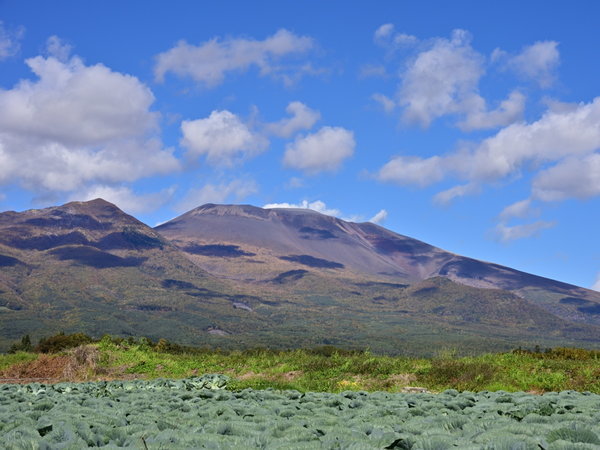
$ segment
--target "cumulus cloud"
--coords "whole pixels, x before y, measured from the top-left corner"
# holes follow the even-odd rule
[[[554,222],[538,221],[533,223],[511,226],[509,226],[504,223],[499,223],[495,229],[496,236],[500,241],[505,242],[526,238],[537,235],[544,229],[552,228],[555,224]]]
[[[390,38],[394,31],[394,25],[390,23],[386,23],[377,28],[377,29],[374,34],[374,40],[377,42]]]
[[[470,161],[464,161],[469,176],[478,178],[491,179],[501,178],[518,170],[527,162],[539,163],[559,160],[565,157],[589,154],[600,147],[600,96],[592,102],[587,104],[580,104],[578,108],[564,112],[556,111],[548,111],[538,120],[532,123],[515,123],[503,129],[494,136],[484,140],[471,155]]]
[[[4,60],[8,58],[17,54],[20,48],[20,40],[24,34],[24,28],[21,27],[13,31],[6,29],[2,21],[0,21],[0,61]]]
[[[388,215],[388,212],[384,209],[382,209],[376,214],[371,218],[370,217],[369,222],[371,222],[377,224],[381,223],[385,221]]]
[[[443,164],[444,160],[441,157],[435,156],[425,159],[417,157],[407,156],[397,156],[384,165],[377,174],[377,178],[381,181],[387,182],[391,182],[402,185],[415,185],[423,187],[433,184],[439,181],[444,177]]]
[[[305,53],[314,48],[315,44],[312,38],[305,36],[299,36],[285,29],[280,29],[274,34],[262,40],[247,38],[233,38],[229,37],[224,39],[214,38],[197,46],[189,44],[182,40],[173,48],[156,56],[156,62],[154,72],[157,81],[163,81],[166,74],[170,72],[180,77],[190,77],[208,88],[213,87],[222,83],[227,73],[232,72],[242,72],[253,66],[258,67],[260,75],[284,79],[290,81],[293,77],[289,75],[295,72],[315,73],[315,69],[309,64],[305,63],[294,67],[284,65],[279,61],[286,56]]]
[[[268,140],[259,133],[252,131],[249,126],[241,121],[239,117],[227,110],[218,111],[216,110],[211,112],[209,117],[202,119],[183,121],[181,125],[182,134],[181,145],[187,149],[188,156],[193,157],[206,156],[206,161],[212,165],[232,166],[235,162],[255,155],[265,150],[268,145]]]
[[[425,186],[441,180],[446,176],[453,175],[474,182],[494,181],[518,173],[525,166],[534,168],[541,164],[566,160],[555,168],[541,173],[535,182],[537,196],[543,199],[550,199],[551,195],[543,192],[556,188],[561,182],[566,191],[583,197],[591,195],[596,191],[595,184],[597,157],[593,153],[600,148],[600,96],[590,103],[579,104],[577,108],[561,110],[549,110],[537,121],[530,123],[515,123],[504,128],[494,135],[471,147],[467,146],[447,155],[425,158],[406,156],[394,158],[379,170],[378,178],[383,181],[392,181],[401,184],[414,184],[420,186]],[[568,172],[576,173],[576,167],[581,167],[590,182],[590,187],[569,188]]]
[[[418,39],[414,36],[409,34],[396,32],[394,24],[389,23],[381,25],[375,32],[373,39],[379,45],[389,47],[396,47],[409,46],[418,43]]]
[[[532,203],[531,199],[526,199],[514,203],[504,208],[499,215],[499,218],[503,221],[507,221],[513,218],[527,218],[536,215],[540,212],[532,208]]]
[[[466,131],[495,128],[508,125],[522,118],[525,106],[526,98],[523,94],[517,91],[512,91],[507,99],[503,100],[497,108],[493,110],[487,110],[486,103],[482,97],[476,95],[472,97],[472,104],[466,112],[466,116],[464,120],[458,123],[459,128]]]
[[[600,195],[600,153],[595,153],[581,158],[573,157],[565,159],[556,165],[539,173],[533,181],[533,196],[544,201],[558,201],[570,198],[575,198],[584,199]]]
[[[47,53],[62,62],[67,62],[71,54],[72,49],[71,45],[65,42],[57,36],[53,35],[47,39],[46,45]]]
[[[526,96],[515,90],[494,109],[489,107],[486,101],[479,93],[479,82],[485,72],[486,58],[471,46],[471,35],[466,30],[454,29],[450,38],[437,38],[421,41],[413,36],[396,32],[392,24],[384,24],[375,31],[375,42],[393,50],[403,47],[411,49],[412,57],[407,58],[399,72],[400,83],[394,99],[378,93],[371,96],[388,112],[398,106],[402,111],[401,118],[407,124],[418,124],[425,128],[438,118],[450,115],[458,117],[457,126],[464,131],[502,127],[521,119],[525,105]]]
[[[526,47],[518,54],[509,58],[506,64],[507,68],[511,69],[523,78],[532,80],[538,83],[542,88],[546,88],[552,85],[556,77],[555,73],[560,61],[560,55],[558,49],[558,42],[552,41],[540,41]]]
[[[63,61],[53,56],[38,56],[25,61],[37,78],[33,80],[22,80],[11,89],[0,89],[0,183],[13,181],[35,191],[74,191],[90,184],[111,184],[135,180],[148,175],[173,172],[181,167],[170,149],[164,149],[158,135],[157,114],[149,110],[155,98],[149,88],[133,76],[116,72],[101,64],[86,66],[77,56]]]
[[[400,106],[404,107],[403,118],[407,123],[416,123],[426,127],[436,118],[449,114],[465,113],[471,110],[473,102],[480,103],[477,87],[480,78],[484,72],[483,64],[485,59],[470,46],[471,38],[469,33],[463,30],[454,30],[450,39],[436,38],[427,50],[421,51],[408,66],[406,70],[402,75],[402,80],[397,99]]]
[[[265,128],[267,132],[287,139],[299,131],[311,129],[314,125],[321,117],[320,112],[312,109],[297,100],[288,104],[286,111],[291,117],[282,119],[278,122],[267,124]]]
[[[388,97],[384,95],[379,93],[375,93],[370,97],[381,106],[385,112],[389,113],[393,111],[395,109],[396,105],[396,104],[393,100]]]
[[[480,192],[480,185],[472,183],[466,183],[468,184],[458,185],[448,189],[440,192],[435,195],[433,199],[434,203],[441,205],[446,205],[452,202],[454,199],[468,195],[474,194]]]
[[[130,187],[122,186],[116,186],[94,185],[71,197],[72,200],[86,201],[98,198],[102,198],[116,205],[121,209],[130,214],[134,214],[143,213],[156,210],[170,201],[175,191],[174,187],[167,188],[158,192],[147,194],[137,195]]]
[[[214,184],[210,183],[196,189],[190,189],[181,201],[177,203],[176,210],[182,212],[187,211],[207,203],[224,203],[228,201],[234,201],[239,202],[258,191],[258,186],[254,180],[246,180],[238,179],[227,183]]]
[[[285,166],[302,170],[310,174],[314,174],[324,171],[334,171],[339,168],[343,161],[354,154],[355,144],[354,135],[352,131],[339,127],[331,127],[327,126],[314,133],[298,137],[294,142],[287,145],[283,161]]]

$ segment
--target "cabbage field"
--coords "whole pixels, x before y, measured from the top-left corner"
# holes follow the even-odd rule
[[[0,385],[0,447],[8,449],[79,449],[88,447],[154,449],[198,448],[325,449],[564,449],[600,449],[600,395],[570,391],[540,395],[486,391],[477,393],[448,390],[438,394],[405,394],[378,392],[349,391],[336,394],[269,390],[250,390],[232,391],[224,389],[227,379],[220,374],[179,380],[169,380],[13,385]]]

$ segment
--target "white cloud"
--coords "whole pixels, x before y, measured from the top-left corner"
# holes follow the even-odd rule
[[[273,35],[261,40],[228,37],[224,39],[214,38],[197,46],[189,44],[184,41],[178,42],[176,46],[165,52],[157,55],[154,71],[156,80],[163,81],[166,74],[170,72],[181,77],[190,77],[207,87],[213,87],[222,83],[228,72],[244,71],[253,66],[258,67],[260,74],[290,80],[294,77],[290,73],[301,71],[307,73],[316,72],[312,66],[305,64],[295,67],[287,67],[278,63],[282,58],[289,55],[306,53],[315,46],[313,39],[305,36],[300,36],[281,28]]]
[[[456,125],[464,131],[502,127],[521,119],[525,105],[525,96],[515,90],[493,110],[488,107],[486,101],[479,93],[479,82],[485,71],[485,57],[471,47],[471,34],[461,29],[454,29],[450,38],[435,38],[420,42],[416,37],[395,32],[392,24],[384,24],[375,32],[375,42],[396,51],[400,47],[413,48],[417,51],[412,57],[407,59],[399,72],[401,81],[394,100],[378,93],[371,96],[388,112],[397,107],[401,108],[403,121],[410,124],[418,124],[425,128],[438,118],[449,115],[457,116],[460,120]]]
[[[304,200],[299,203],[289,203],[285,202],[279,203],[272,203],[264,205],[263,208],[268,209],[280,208],[303,209],[308,209],[319,212],[319,213],[331,216],[336,217],[348,222],[360,222],[364,221],[364,217],[360,215],[347,216],[337,209],[328,207],[325,202],[318,200],[311,202]],[[384,221],[388,214],[386,210],[381,210],[368,221],[375,223],[378,223]]]
[[[207,203],[222,203],[233,200],[238,202],[255,193],[258,192],[258,187],[255,181],[251,180],[234,180],[228,183],[222,183],[217,185],[209,183],[198,189],[190,189],[183,198],[176,206],[176,210],[181,211],[187,211]]]
[[[182,122],[181,127],[183,136],[180,144],[187,149],[188,156],[195,157],[205,155],[208,163],[212,165],[232,166],[235,162],[255,155],[265,150],[268,145],[268,140],[258,133],[254,132],[234,114],[227,110],[219,111],[214,110],[208,118]]]
[[[68,44],[55,35],[53,35],[47,39],[46,45],[48,54],[54,57],[62,62],[67,62],[69,59],[72,50],[72,46]]]
[[[536,81],[542,88],[546,88],[552,85],[555,79],[555,72],[560,62],[560,55],[557,47],[559,42],[551,41],[540,41],[524,48],[518,55],[508,58],[507,67],[511,69],[524,78]]]
[[[600,273],[599,273],[596,281],[594,285],[590,287],[593,289],[600,292]]]
[[[396,105],[396,104],[393,100],[388,97],[384,95],[379,93],[375,93],[370,97],[375,101],[383,108],[385,112],[389,113],[393,111],[395,109]]]
[[[517,171],[527,162],[537,163],[554,161],[570,156],[589,154],[600,147],[600,96],[591,103],[581,105],[576,109],[564,112],[556,111],[548,111],[538,121],[531,123],[515,123],[503,129],[494,136],[484,140],[471,154],[460,155],[468,176],[483,179],[498,179]]]
[[[466,111],[466,116],[463,121],[458,123],[459,128],[465,131],[469,131],[479,129],[486,129],[495,128],[508,125],[522,118],[525,105],[526,97],[521,93],[517,91],[512,91],[507,99],[501,102],[496,110],[487,111],[485,101],[480,96],[472,96],[473,106]]]
[[[379,224],[385,221],[388,215],[388,212],[384,209],[382,209],[370,219],[368,221],[376,224]]]
[[[158,137],[157,114],[149,110],[155,98],[149,88],[135,77],[113,71],[101,64],[86,66],[77,56],[63,62],[52,56],[46,58],[38,56],[25,61],[37,77],[36,81],[22,80],[11,89],[0,91],[0,182],[15,181],[34,191],[71,191],[78,190],[89,184],[109,184],[135,180],[148,175],[173,172],[181,167],[170,149],[164,149]]]
[[[581,158],[573,157],[565,159],[556,165],[539,173],[533,181],[533,196],[544,201],[558,201],[570,198],[575,198],[584,199],[600,195],[600,153],[595,153]]]
[[[392,181],[401,184],[410,184],[425,186],[441,180],[446,176],[452,175],[474,182],[492,181],[516,174],[524,167],[536,169],[539,164],[565,160],[557,166],[541,173],[535,181],[537,197],[544,199],[551,199],[550,189],[554,189],[562,183],[564,192],[579,197],[594,196],[597,189],[596,178],[597,157],[592,155],[600,146],[600,96],[586,104],[579,104],[577,108],[567,108],[547,111],[540,119],[532,123],[515,123],[501,130],[496,134],[471,147],[466,146],[448,155],[425,158],[406,156],[394,158],[381,168],[378,177],[381,181]],[[575,173],[580,166],[589,186],[585,187],[568,176],[569,173]]]
[[[410,46],[418,43],[418,39],[415,36],[404,33],[397,33],[393,24],[388,23],[380,26],[374,33],[374,41],[379,45],[393,48],[394,47]]]
[[[554,98],[548,97],[543,97],[541,101],[548,109],[549,111],[559,113],[567,113],[575,111],[579,108],[580,104],[575,102],[566,102],[560,101]]]
[[[415,185],[423,187],[440,181],[444,177],[443,166],[443,158],[435,156],[425,159],[417,157],[407,156],[397,156],[383,166],[377,175],[377,177],[380,181],[391,182],[402,185]]]
[[[264,205],[263,208],[268,209],[281,208],[304,209],[310,209],[326,215],[337,217],[341,216],[341,212],[337,209],[329,208],[327,206],[323,201],[317,200],[313,202],[309,202],[305,200],[301,202],[296,204],[290,203],[272,203]]]
[[[417,123],[426,127],[436,118],[449,114],[457,114],[469,112],[475,103],[479,109],[481,100],[477,92],[478,81],[484,72],[483,66],[484,58],[478,53],[473,50],[470,44],[471,38],[470,34],[463,30],[454,30],[451,39],[434,39],[429,49],[420,52],[403,73],[397,101],[400,106],[404,107],[403,120],[409,123]]]
[[[0,21],[0,61],[1,61],[15,55],[19,52],[20,46],[19,42],[22,38],[24,33],[24,28],[21,27],[14,31],[10,31],[5,28],[2,21]]]
[[[472,183],[468,183],[463,185],[458,185],[448,189],[440,192],[435,195],[433,199],[434,203],[441,205],[446,205],[452,202],[456,198],[477,193],[480,192],[480,186],[476,184]]]
[[[374,40],[377,42],[390,38],[394,31],[394,25],[390,23],[387,23],[382,25],[375,31],[374,36]]]
[[[305,171],[310,174],[314,174],[324,171],[334,171],[339,168],[342,162],[354,153],[355,143],[353,132],[340,127],[331,127],[327,126],[314,133],[298,137],[294,142],[287,145],[284,157],[284,165]]]
[[[278,122],[267,124],[265,128],[267,132],[281,137],[288,138],[300,130],[307,130],[313,127],[316,122],[321,118],[321,113],[310,108],[297,100],[288,104],[285,111],[292,117],[282,119]]]
[[[532,209],[532,203],[531,199],[526,199],[514,203],[504,208],[500,214],[499,213],[499,218],[503,221],[507,221],[513,218],[525,218],[533,216],[539,214],[539,210]]]
[[[114,139],[134,137],[156,127],[157,115],[148,110],[154,99],[152,92],[135,77],[114,72],[102,65],[86,66],[77,56],[64,63],[53,57],[46,58],[38,56],[25,61],[39,79],[36,83],[24,79],[11,90],[0,90],[0,128],[2,132],[27,133],[41,139],[54,140],[77,145],[100,145]]]
[[[519,239],[526,238],[537,235],[544,229],[552,228],[555,224],[554,222],[538,221],[528,224],[518,225],[512,226],[508,226],[504,223],[499,223],[495,229],[497,238],[503,242],[507,242]]]
[[[96,185],[90,187],[83,191],[76,194],[71,197],[72,200],[84,201],[101,198],[114,204],[124,211],[130,214],[134,214],[143,213],[156,210],[170,201],[175,191],[174,187],[167,188],[159,192],[148,194],[139,195],[133,192],[131,188],[123,186],[112,186]]]

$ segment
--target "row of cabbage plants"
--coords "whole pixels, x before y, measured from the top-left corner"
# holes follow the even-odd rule
[[[397,394],[380,392],[304,393],[295,391],[253,390],[225,391],[226,378],[217,374],[191,379],[44,385],[0,385],[0,447],[8,449],[78,449],[88,447],[158,449],[196,448],[331,449],[573,449],[600,449],[600,395],[567,391],[536,396],[524,393],[446,391],[439,394]]]

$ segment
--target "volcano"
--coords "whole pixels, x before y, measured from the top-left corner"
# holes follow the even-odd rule
[[[6,348],[26,333],[36,338],[60,332],[85,332],[97,337],[105,334],[165,338],[183,344],[228,348],[268,347],[291,348],[331,345],[353,349],[370,349],[377,353],[429,355],[443,348],[454,347],[460,354],[509,349],[519,346],[597,346],[600,342],[600,293],[452,253],[370,223],[353,223],[304,209],[264,209],[248,205],[203,205],[153,229],[103,199],[35,210],[0,213],[0,348]]]

